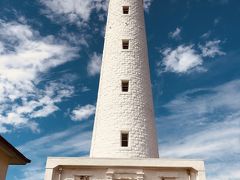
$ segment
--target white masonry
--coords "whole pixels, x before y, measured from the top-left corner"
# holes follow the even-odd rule
[[[143,0],[110,0],[109,5],[102,64],[96,113],[90,153],[90,157],[49,157],[46,165],[45,180],[206,180],[204,162],[200,160],[172,159],[167,159],[159,158],[154,117],[153,104],[149,69],[148,56],[144,17]]]
[[[109,4],[107,25],[106,30],[101,72],[94,128],[91,149],[90,157],[132,158],[158,158],[158,150],[154,118],[152,95],[151,84],[149,70],[146,35],[145,30],[144,13],[142,0],[111,0]],[[129,133],[129,143],[128,147],[121,147],[121,133]],[[122,92],[122,85],[124,82],[128,83],[128,92]],[[128,49],[123,49],[124,43],[128,44]]]

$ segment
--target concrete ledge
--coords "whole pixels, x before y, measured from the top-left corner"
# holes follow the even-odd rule
[[[204,164],[205,163],[201,160],[197,160],[175,159],[164,159],[160,158],[142,159],[127,159],[105,158],[92,158],[70,157],[64,158],[66,157],[49,157],[47,160],[46,169],[53,169],[58,166],[75,166],[82,167],[80,166],[89,167],[135,167],[156,168],[189,168],[193,169],[197,171],[205,171]]]

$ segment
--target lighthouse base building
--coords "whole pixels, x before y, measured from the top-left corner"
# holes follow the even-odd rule
[[[204,161],[188,160],[166,159],[159,158],[156,128],[155,123],[151,84],[148,58],[147,43],[145,28],[144,15],[143,0],[109,0],[108,16],[106,28],[105,38],[102,62],[99,87],[92,140],[90,154],[90,158],[48,158],[46,166],[45,180],[205,180]]]
[[[47,161],[46,169],[45,180],[205,180],[205,174],[204,163],[203,161],[191,160],[151,158],[152,159],[124,159],[102,158],[53,158],[49,157]]]

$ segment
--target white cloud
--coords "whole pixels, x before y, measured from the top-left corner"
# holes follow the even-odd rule
[[[56,82],[46,82],[42,88],[38,88],[38,84],[42,81],[40,77],[42,73],[46,73],[50,69],[56,67],[66,62],[73,60],[76,56],[77,49],[70,47],[63,42],[57,41],[53,36],[41,37],[38,32],[34,30],[28,25],[15,22],[5,22],[0,20],[0,101],[0,122],[1,132],[7,132],[11,126],[15,128],[22,127],[29,127],[36,131],[37,125],[34,121],[28,121],[38,117],[45,117],[59,109],[57,108],[56,103],[61,102],[65,97],[69,97],[73,92],[73,87],[62,81]],[[59,85],[62,88],[55,88]]]
[[[98,11],[102,10],[106,12],[108,8],[109,0],[94,0],[94,8]]]
[[[96,107],[93,105],[88,104],[88,105],[78,107],[72,111],[72,112],[71,116],[72,120],[77,121],[81,121],[85,119],[87,119],[91,116],[94,115]]]
[[[164,71],[168,71],[178,73],[186,73],[194,71],[206,71],[206,69],[202,67],[202,66],[204,62],[204,58],[209,57],[209,58],[213,58],[217,56],[221,56],[226,54],[225,52],[221,51],[220,46],[221,41],[219,40],[215,40],[213,41],[209,41],[204,44],[206,45],[199,45],[197,50],[193,44],[191,45],[179,45],[176,49],[168,48],[164,49],[160,52],[164,55],[162,64],[158,64],[159,67],[163,66],[164,70]]]
[[[56,19],[60,18],[60,19],[65,21],[66,20],[72,23],[75,23],[81,26],[88,22],[90,18],[92,12],[95,10],[98,12],[102,11],[101,10],[105,13],[107,9],[108,1],[104,0],[64,0],[66,1],[60,0],[40,0],[41,3],[47,8],[45,12],[44,12],[48,17],[52,19]]]
[[[55,20],[57,19],[63,21],[68,21],[72,23],[74,23],[80,26],[85,26],[86,24],[90,19],[92,12],[95,11],[98,13],[99,20],[103,20],[106,16],[106,12],[107,12],[109,0],[57,0],[38,0],[47,8],[42,12],[48,17]],[[144,0],[144,7],[146,12],[148,12],[153,0]]]
[[[212,58],[218,55],[218,56],[225,55],[225,53],[224,52],[220,50],[220,46],[219,46],[221,42],[220,40],[213,40],[215,41],[210,41],[206,42],[206,44],[204,46],[200,45],[199,48],[200,48],[202,52],[202,56],[205,57],[210,57]]]
[[[72,22],[76,20],[79,16],[83,21],[88,21],[89,18],[91,13],[92,7],[91,0],[64,0],[66,1],[58,0],[41,0],[41,1],[51,12],[56,14],[57,15],[66,15],[68,19]]]
[[[181,29],[177,27],[175,31],[169,33],[169,37],[173,39],[177,40],[181,39],[181,32],[182,30]]]
[[[199,89],[190,90],[178,96],[163,107],[169,112],[169,115],[163,116],[159,118],[159,126],[162,130],[170,128],[172,132],[171,137],[167,137],[162,136],[160,140],[160,154],[162,157],[193,158],[197,158],[204,159],[206,164],[206,169],[209,179],[214,180],[224,180],[229,178],[236,179],[240,178],[238,171],[240,167],[239,163],[240,141],[240,109],[239,111],[240,103],[240,94],[239,90],[240,86],[240,80],[235,80],[219,86],[211,88]]]
[[[102,60],[102,55],[96,53],[92,53],[94,54],[92,55],[90,60],[87,66],[87,71],[89,76],[94,76],[100,73],[101,66]]]
[[[162,51],[162,53],[164,56],[163,60],[163,64],[165,68],[166,71],[169,71],[179,73],[186,73],[186,72],[195,68],[201,65],[202,65],[203,61],[202,57],[194,50],[192,45],[188,46],[181,45],[176,48],[177,49],[171,50],[173,49],[168,48]]]

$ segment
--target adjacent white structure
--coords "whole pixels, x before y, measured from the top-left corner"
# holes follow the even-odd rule
[[[181,180],[205,180],[204,162],[193,160],[182,160],[160,159],[158,153],[158,146],[154,118],[152,94],[149,69],[143,5],[143,0],[110,0],[109,5],[104,48],[97,105],[90,155],[90,158],[48,158],[46,169],[45,180],[119,180],[172,180],[176,179]]]

